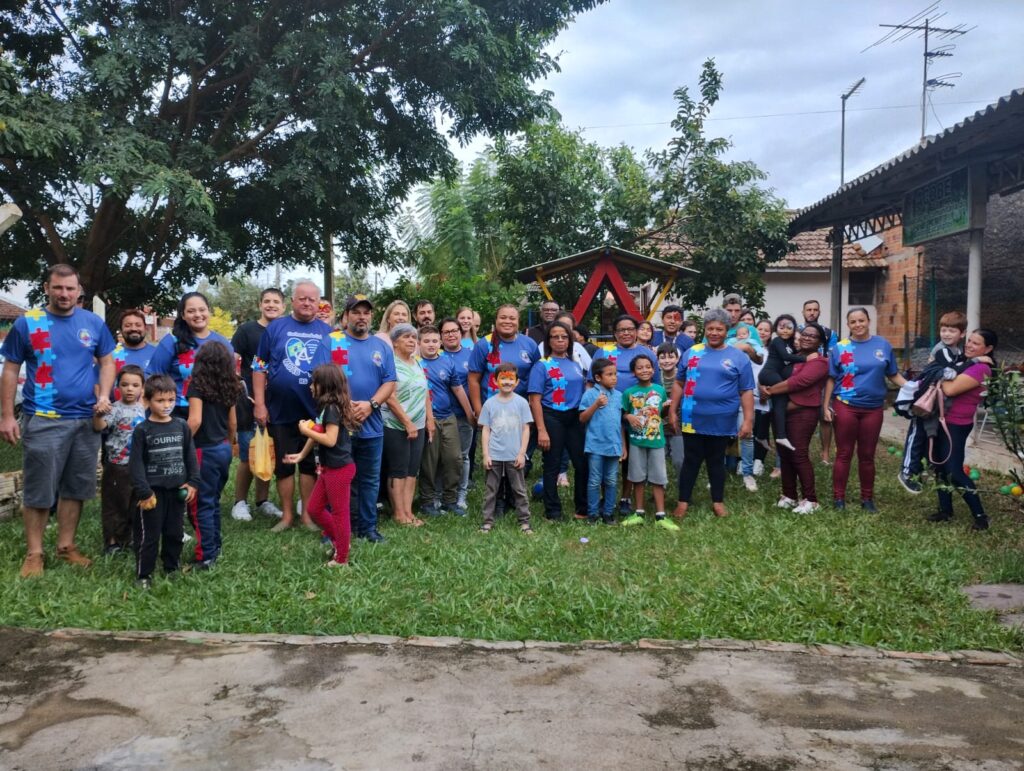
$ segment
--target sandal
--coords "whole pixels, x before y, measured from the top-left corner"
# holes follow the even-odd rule
[[[480,527],[480,531],[484,533],[489,533],[493,527],[493,523],[485,523]]]

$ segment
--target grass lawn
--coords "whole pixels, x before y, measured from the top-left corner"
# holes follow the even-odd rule
[[[959,587],[976,582],[1024,581],[1024,518],[1009,499],[989,492],[984,498],[994,525],[988,533],[970,533],[965,506],[957,499],[958,519],[946,526],[922,521],[934,508],[934,495],[909,496],[895,483],[896,463],[882,446],[879,455],[879,515],[823,509],[818,515],[800,516],[774,509],[779,483],[762,476],[760,493],[747,493],[732,475],[725,500],[733,515],[725,520],[713,519],[703,485],[679,534],[648,525],[630,529],[546,523],[533,503],[535,536],[523,537],[508,516],[488,536],[478,532],[481,484],[473,494],[469,518],[437,517],[418,530],[382,523],[387,544],[354,543],[350,569],[326,570],[327,553],[314,532],[271,533],[269,519],[237,524],[227,515],[230,493],[224,498],[224,550],[215,570],[168,582],[158,577],[148,594],[134,589],[130,557],[99,558],[89,572],[51,563],[43,579],[22,582],[17,575],[24,549],[20,520],[0,524],[0,624],[12,626],[328,634],[364,633],[556,640],[725,637],[803,642],[857,643],[907,650],[978,648],[1021,650],[1024,635],[998,626],[994,615],[971,610]],[[78,540],[85,553],[100,552],[98,504],[88,504]],[[829,490],[828,469],[819,466],[819,494]],[[989,491],[1003,483],[988,474],[981,484]],[[50,553],[55,532],[47,533]]]

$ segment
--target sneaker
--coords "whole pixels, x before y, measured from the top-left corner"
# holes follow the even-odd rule
[[[946,522],[952,520],[952,514],[943,512],[940,511],[926,517],[926,520],[932,522]]]
[[[237,521],[251,521],[252,517],[248,503],[244,500],[240,500],[234,504],[231,510],[231,517]]]
[[[989,529],[989,518],[985,515],[973,518],[971,529],[974,531],[984,531]]]
[[[746,475],[748,476],[743,476],[743,483],[746,489],[751,492],[758,492],[758,487],[756,481],[753,476]]]
[[[372,543],[381,543],[385,541],[385,538],[375,529],[367,532],[359,537],[368,541]]]
[[[259,504],[257,508],[257,513],[266,516],[278,519],[281,519],[282,515],[282,511],[274,504],[268,500]],[[298,505],[298,512],[301,513],[301,500]],[[234,509],[231,514],[234,516]]]
[[[348,562],[340,562],[333,558],[326,563],[326,567],[331,568],[336,568],[340,567],[344,568],[348,567]]]
[[[630,501],[625,498],[621,498],[619,502],[619,514],[623,516],[627,516],[632,513],[632,506]]]
[[[458,517],[463,517],[467,516],[468,512],[467,507],[463,504],[456,503],[454,506],[449,507],[445,509],[446,512]]]
[[[792,509],[793,513],[800,514],[810,514],[816,512],[820,509],[820,505],[816,502],[805,500]]]
[[[753,475],[758,476],[762,475],[764,471],[764,466],[762,460],[756,459],[753,465]]]
[[[671,531],[678,531],[681,529],[676,523],[665,517],[656,518],[655,526]]]
[[[793,508],[798,505],[798,502],[784,495],[782,495],[775,506],[779,508],[788,510]]]
[[[796,449],[787,438],[776,438],[775,442],[776,446],[780,446],[792,451]]]
[[[58,559],[72,565],[76,565],[85,568],[92,566],[92,560],[86,557],[79,552],[76,546],[71,546],[58,549],[56,555]]]
[[[142,578],[137,580],[136,580],[135,584],[138,589],[144,591],[149,591],[152,587],[152,580],[149,578]]]
[[[618,524],[615,519],[613,515],[606,515],[602,517],[602,523],[607,526],[617,526]]]
[[[431,517],[435,517],[440,516],[443,512],[440,508],[433,505],[425,505],[421,507],[420,512],[423,516]]]
[[[898,475],[898,481],[907,492],[911,494],[920,494],[923,489],[919,481],[915,478],[910,477],[901,471]]]
[[[559,473],[557,481],[557,486],[562,487],[569,487],[570,485],[569,479],[567,473]]]
[[[192,568],[196,571],[206,571],[211,569],[215,566],[217,559],[216,557],[208,559],[194,561]]]
[[[844,499],[836,499],[833,503],[833,508],[837,510],[846,510],[846,503]]]
[[[741,476],[743,475],[742,468],[742,463],[737,463],[736,469],[735,471],[736,475]]]
[[[23,579],[32,578],[42,576],[44,572],[44,556],[40,553],[28,553],[25,558],[19,575]]]
[[[116,543],[111,543],[106,546],[103,551],[103,556],[115,556],[126,551],[126,547]]]
[[[626,518],[620,523],[625,527],[629,527],[644,524],[644,517],[638,512],[636,512]]]
[[[869,513],[878,513],[878,509],[873,500],[861,500],[861,509]]]

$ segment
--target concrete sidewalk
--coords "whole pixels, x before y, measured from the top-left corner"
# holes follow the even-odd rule
[[[606,649],[582,647],[496,649],[344,644],[293,645],[256,641],[125,640],[87,635],[56,636],[0,629],[0,767],[8,769],[139,768],[321,769],[332,768],[514,769],[542,766],[553,768],[846,769],[1020,769],[1024,758],[1024,668],[888,659],[867,648],[861,658],[760,651]]]
[[[966,452],[966,464],[1007,475],[1012,468],[1020,470],[1022,463],[1005,447],[990,425],[982,437],[974,437],[968,441]],[[890,409],[885,411],[881,436],[882,440],[898,447],[902,450],[909,424],[907,419],[893,415]],[[972,439],[979,439],[975,443]]]

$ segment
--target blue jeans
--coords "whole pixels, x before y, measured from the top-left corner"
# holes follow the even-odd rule
[[[376,506],[380,485],[380,475],[383,446],[383,437],[362,438],[353,436],[352,441],[352,454],[357,470],[351,488],[351,503],[350,507],[352,530],[358,537],[377,530],[377,511]]]
[[[196,558],[200,560],[212,560],[217,558],[221,550],[221,519],[220,502],[221,494],[227,482],[232,456],[232,448],[228,443],[204,447],[199,449],[200,460],[199,464],[200,480],[197,496],[196,517],[197,542],[196,547]]]
[[[459,505],[465,506],[468,494],[471,465],[470,454],[473,443],[475,430],[466,417],[457,417],[462,463],[461,475],[457,492],[457,501]]]
[[[741,455],[740,459],[741,467],[741,474],[744,476],[752,476],[755,456],[755,447],[753,438],[739,439],[740,451]],[[739,411],[737,419],[737,435],[742,424],[743,418],[743,411]]]
[[[614,511],[617,499],[617,479],[620,460],[619,456],[606,456],[595,453],[591,453],[587,455],[589,472],[587,491],[588,499],[588,514],[589,518],[595,518],[600,514],[606,517],[612,516]],[[604,512],[598,511],[601,504],[602,484],[604,488]]]

